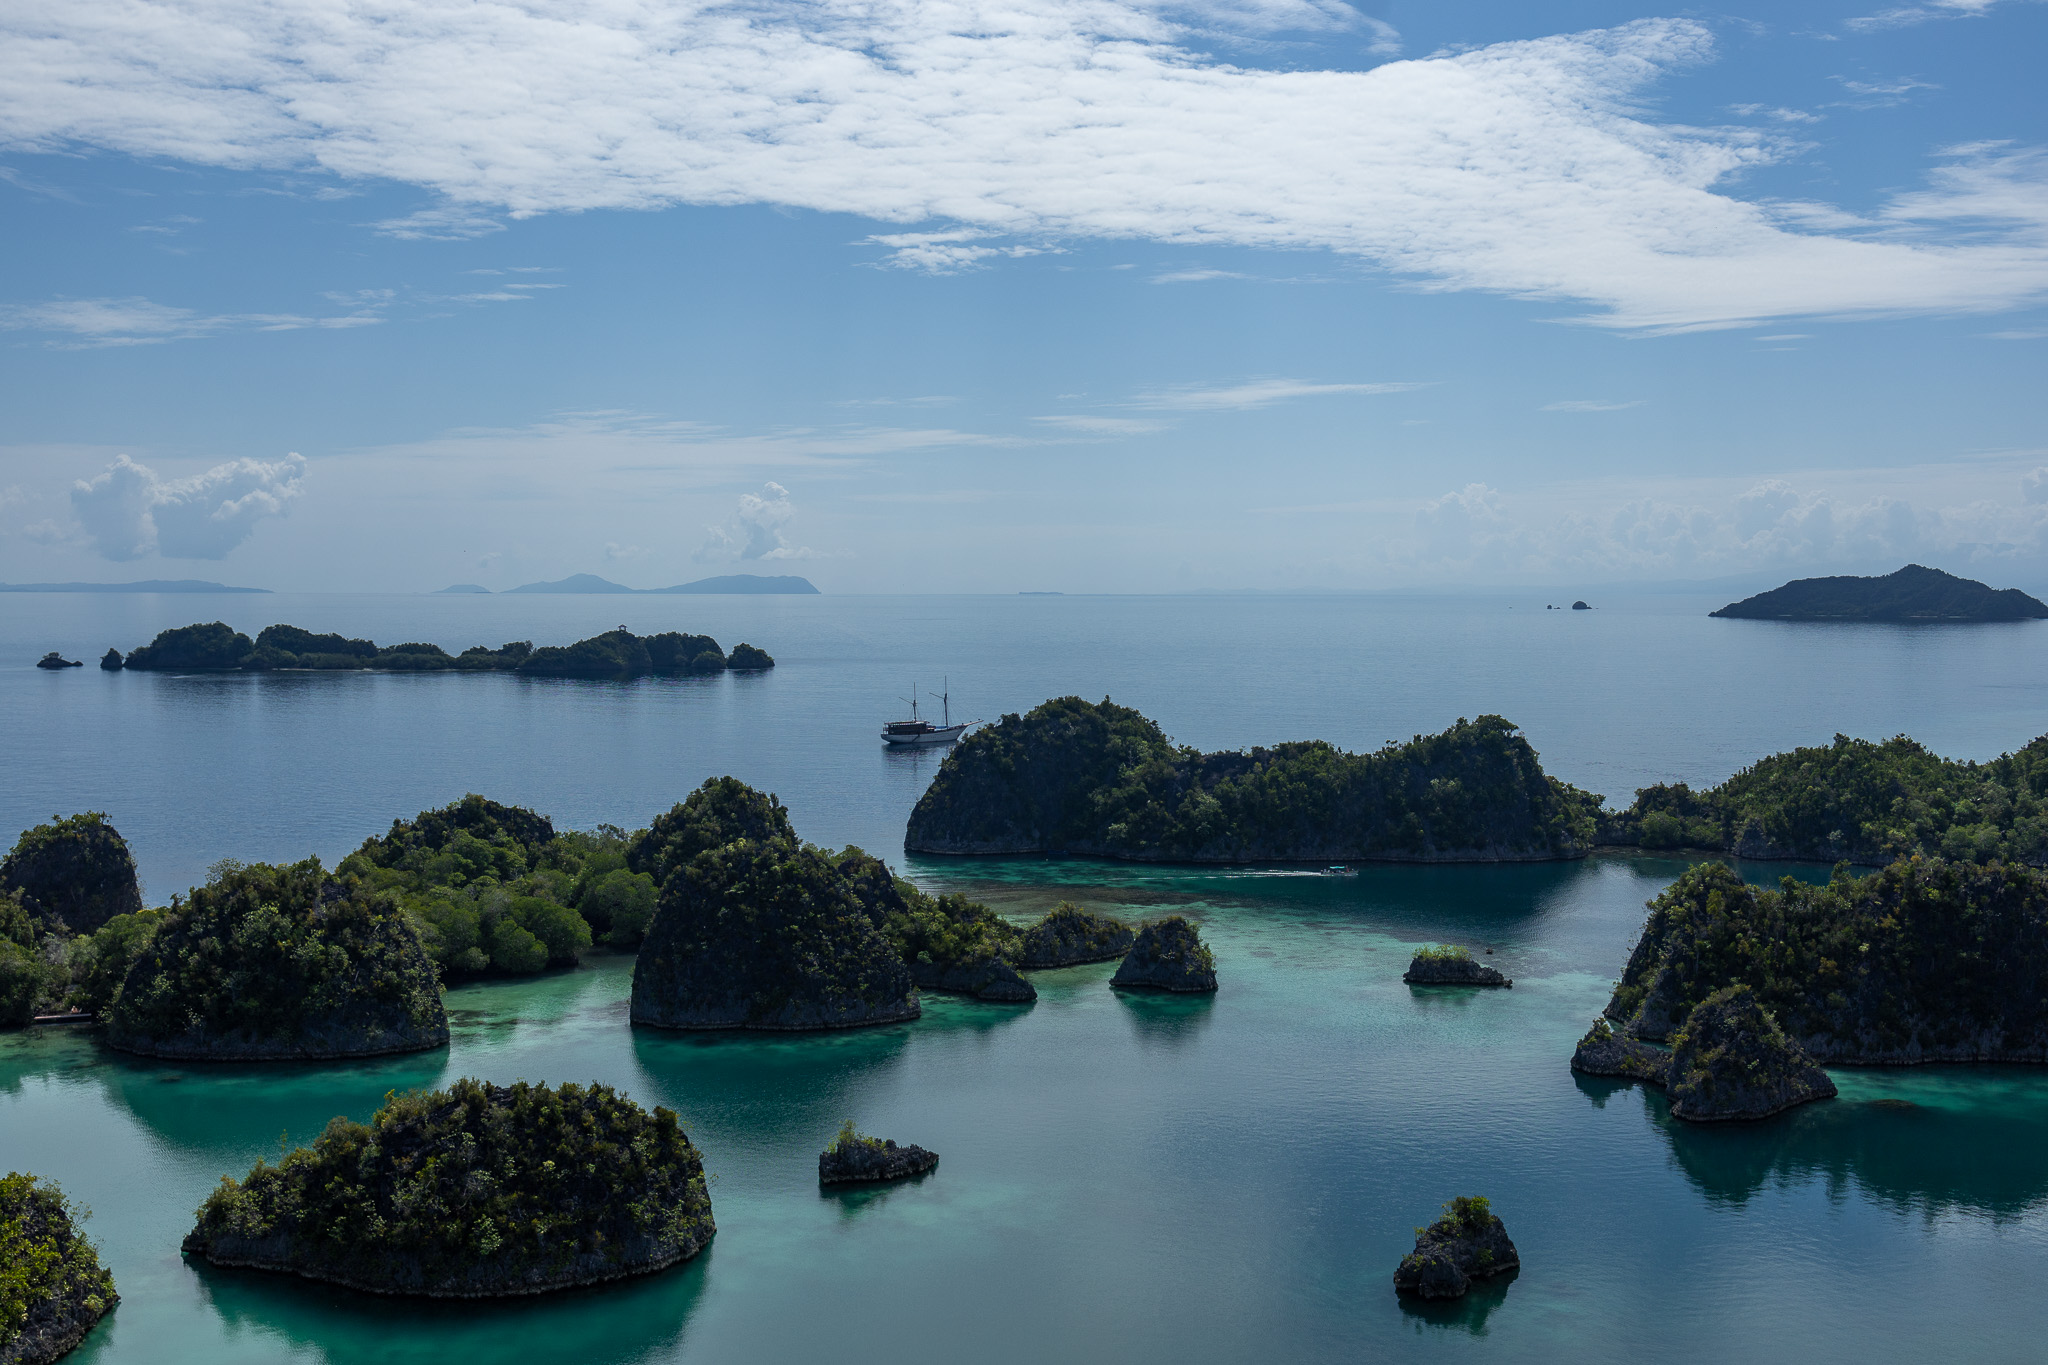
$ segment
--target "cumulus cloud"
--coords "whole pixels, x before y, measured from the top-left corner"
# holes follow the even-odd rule
[[[796,514],[787,489],[773,481],[764,484],[761,493],[743,494],[733,515],[726,523],[707,528],[710,537],[695,555],[701,561],[734,560],[749,561],[815,558],[814,550],[790,545],[781,528]]]
[[[73,512],[93,547],[107,560],[130,561],[154,552],[166,558],[221,559],[247,539],[262,519],[283,515],[289,502],[300,495],[306,461],[294,452],[275,463],[244,459],[218,465],[202,474],[179,480],[161,480],[153,470],[122,455],[99,476],[75,482],[70,494]]]
[[[91,146],[217,165],[305,169],[423,185],[440,201],[385,230],[426,236],[474,234],[503,217],[592,209],[759,202],[858,215],[903,227],[897,260],[952,270],[1016,248],[1000,239],[1116,238],[1339,251],[1436,286],[1569,302],[1609,325],[1650,330],[1737,325],[1777,316],[1999,310],[2048,295],[2048,234],[2019,181],[2040,168],[2011,158],[1962,153],[1952,169],[2007,183],[2016,216],[1956,220],[1941,188],[1895,202],[1880,231],[1795,224],[1724,191],[1733,176],[1790,153],[1793,145],[1754,128],[1698,129],[1653,121],[1645,94],[1668,71],[1712,58],[1712,33],[1693,20],[1651,20],[1349,70],[1256,70],[1205,57],[1187,39],[1208,26],[1352,25],[1380,45],[1393,39],[1334,0],[1221,0],[1154,7],[1132,0],[775,0],[680,5],[667,0],[422,0],[396,7],[337,0],[164,0],[129,6],[38,6],[0,5],[0,142],[41,152]]]

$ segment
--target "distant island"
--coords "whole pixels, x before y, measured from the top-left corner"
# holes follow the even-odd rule
[[[775,667],[772,655],[742,641],[727,655],[712,637],[668,631],[641,638],[622,627],[566,646],[535,646],[529,641],[506,642],[494,649],[480,644],[453,656],[432,642],[408,642],[382,647],[370,640],[315,633],[282,622],[265,628],[254,640],[219,621],[160,631],[151,644],[136,648],[124,658],[111,649],[101,668],[168,672],[373,669],[404,672],[493,671],[547,677],[619,679],[655,675],[761,671]]]
[[[43,593],[231,593],[237,594],[270,593],[268,589],[229,586],[202,580],[144,580],[127,583],[96,583],[78,582],[11,584],[0,583],[0,592]]]
[[[507,594],[628,594],[651,595],[685,594],[762,595],[819,595],[819,590],[806,579],[798,576],[762,576],[743,574],[717,576],[663,588],[636,589],[585,573],[554,581],[530,583],[506,590]],[[450,593],[484,591],[471,585],[458,585],[442,591]]]
[[[490,590],[480,585],[472,584],[456,584],[439,590],[435,593],[429,595],[490,595]]]
[[[2048,618],[2048,605],[2017,589],[1996,590],[1979,581],[1961,578],[1940,570],[1913,564],[1882,577],[1838,576],[1797,580],[1709,613],[1716,618],[1763,620],[1914,623],[1925,622],[2006,622]]]

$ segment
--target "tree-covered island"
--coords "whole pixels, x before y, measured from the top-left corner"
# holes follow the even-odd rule
[[[95,1248],[77,1228],[84,1215],[54,1184],[17,1171],[0,1178],[0,1361],[10,1365],[46,1365],[72,1350],[118,1301],[113,1276],[100,1263]]]
[[[182,1249],[218,1264],[280,1271],[376,1293],[452,1298],[485,1298],[532,1294],[656,1271],[697,1255],[716,1232],[700,1156],[673,1112],[659,1106],[651,1112],[605,1085],[494,1085],[464,1078],[443,1091],[391,1097],[367,1125],[336,1117],[312,1147],[295,1149],[274,1166],[261,1160],[240,1182],[226,1176],[202,1206]]]
[[[165,630],[123,658],[111,649],[101,667],[148,671],[380,670],[410,672],[511,672],[522,676],[607,679],[773,669],[774,658],[751,644],[740,643],[729,657],[712,637],[670,631],[640,637],[623,627],[564,646],[535,646],[529,641],[508,642],[495,647],[476,645],[454,656],[434,643],[410,642],[381,646],[370,640],[315,633],[285,623],[266,627],[254,640],[219,621]]]
[[[444,1047],[449,1035],[435,970],[411,924],[390,898],[329,875],[315,858],[289,866],[224,866],[183,904],[176,903],[146,935],[106,1008],[107,1040],[120,1050],[153,1056],[197,1060],[305,1060],[379,1055]]]
[[[1065,696],[981,729],[955,745],[910,818],[905,845],[917,853],[1098,855],[1131,860],[1227,863],[1273,861],[1517,861],[1582,857],[1592,847],[1601,799],[1544,774],[1532,747],[1509,722],[1493,715],[1459,722],[1443,733],[1357,755],[1316,740],[1209,755],[1170,742],[1155,723],[1130,708]]]
[[[1798,580],[1716,610],[1710,616],[1733,619],[1822,622],[1920,623],[2007,622],[2048,618],[2048,605],[2017,589],[1994,590],[1983,583],[1911,563],[1890,575],[1869,577],[1839,576]]]

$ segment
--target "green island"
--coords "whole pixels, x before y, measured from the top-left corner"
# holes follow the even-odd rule
[[[564,646],[535,646],[529,641],[509,642],[493,648],[477,644],[454,656],[435,643],[411,642],[380,646],[369,640],[314,633],[285,623],[266,627],[254,640],[219,621],[166,630],[122,658],[112,650],[101,667],[148,671],[379,670],[409,672],[473,671],[508,672],[524,676],[603,679],[773,669],[774,659],[760,648],[741,642],[728,656],[712,637],[670,631],[642,637],[623,627]]]
[[[961,854],[1042,854],[1203,863],[1358,860],[1417,861],[1519,861],[1581,857],[1593,844],[1602,799],[1544,774],[1533,749],[1511,723],[1492,715],[1458,722],[1443,733],[1357,755],[1316,740],[1209,755],[1170,742],[1156,724],[1130,708],[1066,697],[1046,702],[1025,715],[1008,714],[955,745],[909,819],[905,845],[910,851]]]
[[[1709,613],[1717,618],[1815,622],[1919,623],[1966,622],[2008,622],[2048,618],[2048,605],[2017,589],[1994,590],[1983,583],[1911,563],[1889,575],[1868,577],[1838,576],[1796,580]]]
[[[731,777],[713,778],[632,840],[626,865],[653,878],[659,887],[657,907],[635,965],[630,1016],[635,1023],[678,1029],[808,1030],[853,1027],[915,1019],[921,1008],[910,973],[861,894],[865,884],[890,885],[885,868],[879,876],[850,875],[872,871],[850,857],[851,869],[822,849],[798,841],[782,804]]]
[[[9,1365],[45,1365],[72,1350],[119,1300],[112,1274],[100,1265],[95,1247],[77,1228],[87,1214],[70,1203],[56,1184],[14,1171],[0,1178],[0,1360]]]
[[[1476,961],[1468,949],[1458,945],[1442,944],[1422,948],[1415,953],[1403,978],[1404,983],[1415,985],[1469,985],[1512,988],[1512,981],[1496,969]]]
[[[1672,1116],[1695,1123],[1762,1119],[1803,1103],[1836,1096],[1835,1084],[1800,1046],[1787,1037],[1748,986],[1738,984],[1715,991],[1691,1011],[1667,1052],[1611,1028],[1606,1018],[1599,1019],[1578,1044],[1570,1066],[1577,1073],[1645,1082],[1668,1090]]]
[[[606,1085],[495,1085],[463,1078],[445,1090],[390,1097],[367,1125],[336,1117],[313,1145],[289,1152],[274,1166],[260,1160],[240,1182],[227,1176],[204,1203],[182,1249],[217,1264],[279,1271],[375,1293],[451,1298],[485,1298],[534,1294],[656,1271],[697,1255],[716,1232],[700,1156],[672,1111],[657,1106],[651,1113]]]
[[[2048,875],[2032,868],[1913,857],[1861,876],[1840,868],[1825,886],[1785,878],[1778,889],[1748,886],[1728,867],[1711,863],[1693,866],[1651,904],[1647,921],[1604,1014],[1633,1039],[1663,1040],[1682,1032],[1695,1009],[1723,988],[1744,985],[1796,1046],[1821,1063],[1905,1065],[1941,1061],[2048,1062]]]
[[[1413,1294],[1424,1299],[1454,1299],[1468,1292],[1474,1280],[1492,1277],[1519,1268],[1519,1256],[1502,1223],[1484,1196],[1460,1196],[1443,1204],[1443,1214],[1430,1226],[1416,1228],[1416,1249],[1403,1258],[1393,1277],[1397,1292]]]
[[[1196,928],[1182,916],[1175,915],[1141,926],[1132,945],[1110,982],[1111,987],[1153,989],[1186,993],[1214,992],[1218,987],[1212,951],[1203,944]]]
[[[143,909],[134,860],[124,840],[101,812],[86,811],[25,830],[0,864],[0,896],[18,894],[25,911],[55,931],[87,934],[117,915],[134,913]]]
[[[527,975],[554,966],[572,966],[596,941],[623,952],[636,949],[655,908],[654,878],[625,866],[630,835],[614,826],[558,833],[547,816],[471,794],[448,806],[394,824],[387,834],[370,839],[341,862],[336,872],[396,897],[446,981],[481,975]]]
[[[229,1060],[304,1060],[381,1055],[442,1047],[449,1037],[435,969],[407,918],[389,898],[330,876],[314,858],[289,866],[220,864],[209,882],[163,914],[142,941],[104,1013],[107,1042],[119,1050],[165,1058]]]
[[[899,1147],[895,1141],[875,1138],[859,1134],[850,1119],[842,1125],[832,1144],[821,1152],[819,1159],[819,1184],[862,1183],[896,1180],[922,1174],[935,1168],[939,1158],[936,1153],[914,1145]]]

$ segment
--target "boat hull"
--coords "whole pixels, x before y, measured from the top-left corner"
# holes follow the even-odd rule
[[[967,727],[966,723],[948,727],[935,727],[928,731],[905,733],[884,732],[882,738],[887,745],[902,747],[925,746],[951,743],[958,739]]]

